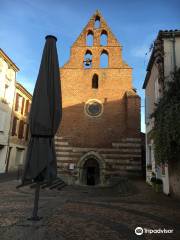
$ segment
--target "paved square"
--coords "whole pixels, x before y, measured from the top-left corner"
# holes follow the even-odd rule
[[[60,191],[54,190],[41,190],[39,205],[39,215],[44,218],[38,222],[31,222],[26,219],[31,216],[33,204],[34,191],[28,187],[18,189],[14,188],[20,183],[15,180],[0,183],[0,240],[91,240],[146,239],[180,239],[180,202],[162,194],[153,192],[150,186],[149,186],[141,180],[135,180],[125,181],[111,188],[83,187],[73,186],[69,186]],[[134,231],[136,227],[140,227],[150,229],[165,229],[169,230],[173,229],[174,233],[148,233],[137,236]]]

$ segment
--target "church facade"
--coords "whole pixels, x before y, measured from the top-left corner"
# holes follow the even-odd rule
[[[106,23],[101,14],[97,11],[90,19],[88,23],[72,46],[69,60],[60,70],[62,93],[63,115],[61,124],[55,139],[56,150],[58,166],[58,173],[64,180],[70,184],[95,185],[105,185],[110,184],[113,179],[125,176],[139,175],[141,172],[141,148],[140,125],[140,99],[132,85],[132,68],[122,60],[122,47]]]

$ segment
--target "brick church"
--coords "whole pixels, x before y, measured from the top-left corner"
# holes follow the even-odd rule
[[[141,171],[141,148],[140,125],[140,99],[132,85],[132,68],[122,60],[122,47],[116,38],[100,13],[97,10],[72,46],[69,60],[60,70],[63,106],[63,116],[61,124],[55,139],[59,175],[70,184],[95,185],[105,185],[110,184],[113,179],[125,176],[139,175]]]

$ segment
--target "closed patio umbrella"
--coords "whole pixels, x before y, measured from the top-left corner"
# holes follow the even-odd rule
[[[62,115],[62,109],[61,90],[59,68],[58,58],[56,46],[56,37],[48,35],[46,38],[46,42],[44,48],[40,67],[34,91],[29,119],[30,132],[31,134],[30,141],[28,146],[25,164],[24,171],[22,179],[22,183],[26,183],[26,181],[32,181],[37,183],[35,191],[34,209],[33,213],[32,220],[39,220],[39,217],[37,215],[38,207],[39,193],[40,187],[39,182],[49,182],[55,179],[57,175],[57,167],[55,150],[54,145],[54,136],[56,133],[60,123]]]

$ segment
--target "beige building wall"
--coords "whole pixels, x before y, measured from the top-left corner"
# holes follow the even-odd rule
[[[172,38],[164,39],[164,51],[165,55],[164,60],[164,68],[165,80],[167,81],[171,81],[172,79],[172,72],[174,72],[175,66],[175,64],[177,69],[180,68],[180,35],[179,37],[175,37],[175,39]],[[173,195],[174,194],[180,198],[180,177],[179,179],[180,173],[180,163],[178,162],[176,163],[171,163],[171,166],[169,163],[168,173],[169,175],[170,191]]]
[[[165,39],[163,39],[164,47],[164,72],[165,80],[171,80],[172,74],[173,71],[174,73],[175,65],[176,64],[177,69],[179,66],[180,68],[180,37],[175,37],[175,39],[171,38]],[[174,48],[173,46],[174,44]],[[175,59],[175,62],[174,61]]]
[[[19,69],[16,66],[2,50],[0,48],[0,173],[2,173],[6,171],[7,161],[9,138],[10,126],[12,114],[12,110],[14,98],[15,89],[16,73]]]
[[[155,99],[155,81],[158,79],[159,75],[158,70],[156,66],[157,65],[153,65],[149,79],[149,80],[146,87],[145,92],[145,114],[146,128],[146,132],[148,132],[152,130],[153,126],[153,118],[151,118],[151,114],[154,112],[155,108],[155,104],[156,100]]]
[[[152,130],[154,125],[154,120],[151,116],[155,109],[155,83],[158,78],[159,75],[158,70],[156,65],[153,65],[149,79],[145,91],[145,113],[146,133],[146,164],[147,166],[152,166],[149,172],[149,167],[148,167],[148,171],[146,171],[146,179],[150,184],[150,180],[152,176],[152,172],[155,172],[155,166],[154,149],[153,140],[149,138],[149,134]]]
[[[32,97],[30,93],[19,83],[16,83],[15,97],[13,107],[13,113],[11,123],[10,139],[9,144],[10,152],[9,150],[8,163],[8,171],[13,171],[18,170],[21,166],[23,164],[26,153],[29,136],[29,126],[28,119],[31,103]]]
[[[159,165],[156,161],[154,154],[154,144],[151,132],[154,126],[154,122],[153,118],[149,118],[155,109],[155,103],[157,103],[160,97],[163,95],[162,86],[157,79],[160,79],[160,70],[162,69],[159,65],[156,60],[157,60],[155,56],[159,56],[156,53],[156,47],[155,45],[148,67],[147,80],[145,88],[145,112],[146,134],[146,164],[147,168],[146,175],[146,179],[149,183],[152,176],[152,172],[154,172],[157,178],[161,178],[163,182],[163,192],[167,194],[174,192],[178,196],[180,196],[180,181],[179,177],[180,169],[180,164],[173,165],[172,163],[168,165],[167,163]],[[167,37],[163,37],[161,40],[163,56],[163,71],[165,83],[172,80],[172,74],[174,70],[180,67],[180,36],[177,35],[174,39],[170,33],[166,32]]]

